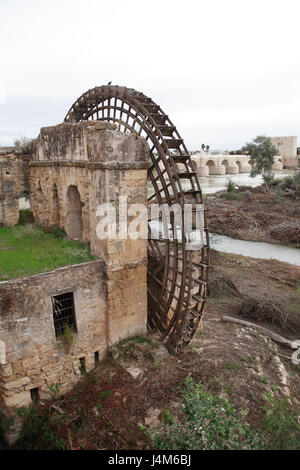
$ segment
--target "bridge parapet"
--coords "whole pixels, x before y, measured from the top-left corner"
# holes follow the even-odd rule
[[[203,153],[198,154],[193,154],[191,157],[196,164],[198,176],[221,175],[228,174],[249,173],[251,172],[250,155],[230,155],[226,154],[206,155]],[[275,161],[273,166],[273,170],[282,170],[283,168],[282,157],[278,156],[279,157],[275,157]]]

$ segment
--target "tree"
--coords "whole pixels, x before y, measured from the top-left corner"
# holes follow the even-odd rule
[[[27,137],[24,136],[17,139],[14,141],[14,146],[18,148],[22,148],[32,141],[34,139],[31,139]]]
[[[207,153],[208,153],[210,146],[208,145],[206,145],[206,149]]]
[[[201,146],[201,147],[204,152],[205,146],[204,142]]]
[[[260,174],[261,174],[268,190],[268,186],[274,177],[273,169],[274,159],[275,156],[278,155],[278,151],[272,144],[271,139],[263,135],[255,137],[252,143],[247,143],[242,149],[243,152],[247,152],[250,156],[250,163],[252,167],[250,175],[252,178]]]

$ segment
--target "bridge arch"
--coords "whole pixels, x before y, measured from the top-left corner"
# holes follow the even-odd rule
[[[241,173],[242,165],[242,163],[238,160],[235,161],[235,162],[238,167],[239,173]]]
[[[108,121],[116,124],[118,130],[125,133],[131,132],[146,139],[150,148],[150,163],[148,175],[152,190],[148,198],[148,202],[165,203],[169,204],[178,203],[183,208],[184,204],[203,204],[203,197],[195,168],[184,142],[171,120],[153,100],[142,93],[130,88],[107,85],[93,88],[79,97],[70,109],[65,118],[65,122],[79,122],[87,120]],[[174,240],[148,240],[148,328],[161,332],[161,337],[169,347],[180,349],[190,341],[199,324],[203,311],[207,289],[209,256],[209,240],[205,212],[204,214],[204,244],[200,249],[191,251],[189,247],[189,240],[192,235],[184,230],[182,239],[177,240],[175,222],[171,218],[171,230]]]
[[[224,159],[221,164],[222,165],[225,167],[225,173],[228,174],[230,172],[229,163],[227,159]]]
[[[206,161],[206,166],[208,167],[209,171],[209,175],[210,175],[215,173],[216,163],[212,160],[210,159]]]

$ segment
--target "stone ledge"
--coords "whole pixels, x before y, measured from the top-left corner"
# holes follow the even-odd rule
[[[94,260],[77,264],[59,267],[51,271],[43,272],[44,273],[35,274],[31,276],[25,276],[17,278],[15,278],[0,282],[0,287],[3,286],[7,286],[5,285],[21,282],[19,281],[24,282],[24,281],[51,275],[58,272],[59,271],[66,271],[72,268],[82,267],[86,265],[92,264],[96,264],[100,263],[105,270],[106,268],[106,264],[104,260],[100,259],[95,259],[97,260]]]
[[[142,258],[141,260],[135,261],[125,262],[121,265],[108,265],[108,269],[110,273],[112,273],[125,270],[126,269],[131,269],[143,266],[147,266],[148,262],[147,258]]]
[[[80,161],[62,160],[64,161],[44,161],[32,162],[28,165],[31,167],[75,167],[93,169],[98,169],[121,170],[143,170],[149,168],[149,162],[93,162],[84,160]]]

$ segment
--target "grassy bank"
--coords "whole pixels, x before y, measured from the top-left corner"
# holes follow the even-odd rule
[[[44,233],[41,228],[33,225],[19,225],[11,227],[4,227],[0,228],[0,281],[27,275],[32,275],[48,271],[62,266],[75,264],[89,261],[93,259],[89,251],[88,245],[60,237],[52,233]]]

